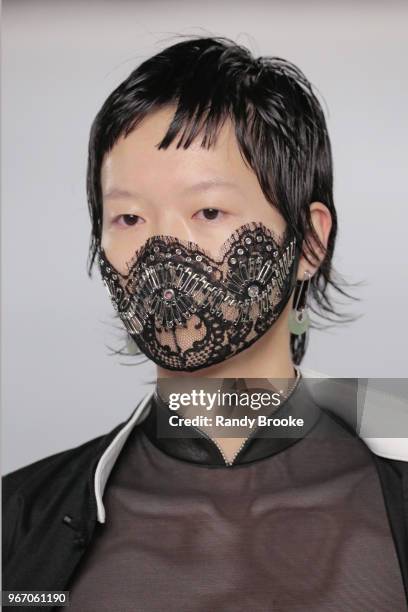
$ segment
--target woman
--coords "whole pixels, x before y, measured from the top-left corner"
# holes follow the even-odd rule
[[[400,502],[404,467],[377,460],[346,422],[315,402],[299,367],[307,347],[308,308],[326,318],[337,315],[327,292],[329,286],[348,296],[335,279],[331,263],[337,234],[337,219],[333,199],[330,143],[323,112],[308,80],[295,65],[278,58],[253,58],[249,51],[225,38],[193,38],[172,46],[144,62],[108,97],[94,121],[89,142],[88,197],[92,226],[89,274],[95,261],[132,347],[157,365],[157,383],[128,419],[107,435],[8,475],[8,527],[6,588],[69,590],[73,610],[203,610],[405,610],[407,584],[404,515]],[[263,406],[268,425],[250,422],[261,392],[277,401]],[[54,480],[55,501],[48,507],[42,500],[50,478]],[[173,395],[187,394],[188,400],[174,415]],[[39,563],[23,561],[36,543]],[[232,404],[221,401],[220,390],[231,392]],[[21,495],[31,502],[34,513],[18,502]],[[213,420],[193,422],[212,410]],[[239,428],[224,424],[236,417]],[[207,401],[195,405],[196,395]],[[250,404],[239,404],[245,394]]]

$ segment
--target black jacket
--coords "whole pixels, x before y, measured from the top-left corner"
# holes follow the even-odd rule
[[[3,476],[3,590],[69,590],[67,586],[83,554],[91,543],[97,520],[97,510],[94,492],[94,474],[100,458],[117,434],[129,421],[138,407],[137,405],[130,417],[105,435],[97,437],[81,445],[47,457]],[[379,474],[389,522],[399,561],[408,602],[408,462],[388,459],[372,454]],[[30,607],[39,610],[44,608]]]

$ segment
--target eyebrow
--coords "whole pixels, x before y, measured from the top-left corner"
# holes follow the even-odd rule
[[[214,188],[223,187],[227,187],[235,189],[238,189],[238,185],[233,182],[218,178],[213,178],[211,179],[203,180],[183,188],[182,193],[193,193],[207,191]],[[126,198],[139,199],[143,197],[137,192],[116,187],[113,187],[103,194],[104,199],[123,197],[121,198]]]
[[[220,178],[211,178],[213,179],[204,180],[200,181],[189,186],[182,190],[185,193],[207,191],[215,187],[228,187],[238,189],[238,185],[233,182]]]

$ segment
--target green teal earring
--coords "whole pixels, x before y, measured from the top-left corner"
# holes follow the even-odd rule
[[[133,339],[130,335],[127,335],[126,340],[126,347],[127,351],[126,354],[130,356],[134,356],[140,354],[140,350],[137,345]]]

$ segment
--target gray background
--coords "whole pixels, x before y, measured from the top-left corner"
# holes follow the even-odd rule
[[[340,377],[406,377],[407,259],[406,145],[408,141],[406,111],[408,107],[406,70],[408,6],[406,2],[256,2],[129,2],[17,1],[3,1],[2,86],[2,471],[6,472],[109,431],[127,417],[150,386],[144,382],[154,377],[154,364],[132,367],[129,359],[110,356],[106,345],[120,347],[122,334],[114,328],[113,310],[95,267],[92,281],[85,272],[90,228],[85,193],[85,175],[88,135],[92,119],[108,94],[144,59],[175,41],[176,34],[226,35],[248,46],[256,54],[280,55],[298,64],[321,93],[326,103],[335,164],[335,198],[340,225],[334,265],[352,283],[363,279],[366,284],[354,292],[363,301],[346,305],[364,316],[351,325],[324,332],[312,332],[304,367]]]

